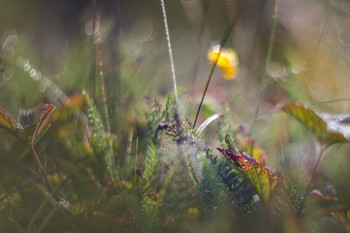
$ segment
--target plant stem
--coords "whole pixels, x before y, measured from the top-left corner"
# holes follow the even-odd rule
[[[243,5],[234,19],[226,32],[220,44],[220,46],[216,60],[212,65],[208,78],[202,97],[196,115],[193,126],[193,128],[195,128],[198,118],[204,99],[207,91],[214,72],[217,64],[218,60],[220,57],[222,50],[228,39],[231,33],[231,32],[236,24],[242,13],[247,4],[247,3]]]
[[[265,91],[267,84],[267,77],[269,77],[267,73],[267,70],[271,60],[271,58],[275,36],[276,29],[278,2],[278,0],[274,0],[274,5],[272,19],[272,27],[269,40],[269,44],[268,49],[265,66],[264,69],[264,73],[261,84],[258,99],[258,104],[256,108],[251,128],[249,136],[251,136],[256,122],[261,104],[263,95]]]
[[[102,91],[104,108],[106,121],[107,129],[108,136],[110,136],[111,129],[109,120],[107,102],[106,97],[105,84],[103,68],[102,54],[101,41],[101,32],[100,17],[98,17],[98,35],[99,53],[99,64],[100,70],[99,74],[101,79],[102,85],[101,84]]]
[[[167,16],[165,7],[164,0],[160,0],[162,9],[164,24],[166,36],[167,41],[168,51],[170,59],[170,63],[171,67],[172,77],[174,93],[177,104],[178,102],[178,94],[177,90],[176,79],[174,63],[171,44],[170,37],[170,35],[167,20]]]
[[[42,178],[38,173],[27,165],[19,161],[17,161],[17,160],[5,155],[1,155],[0,153],[0,158],[8,161],[23,168],[33,175],[36,178]]]
[[[301,216],[300,215],[305,205],[305,203],[307,196],[308,196],[312,186],[314,180],[316,176],[317,171],[321,160],[325,151],[330,145],[322,145],[322,146],[319,153],[317,160],[312,171],[310,179],[305,191],[304,197],[302,202],[298,210],[297,215],[297,216]]]
[[[309,106],[321,104],[336,103],[336,102],[349,101],[350,99],[350,98],[345,98],[341,99],[336,99],[325,101],[321,101],[310,103]]]
[[[93,77],[93,97],[95,104],[96,102],[96,53],[95,38],[96,23],[97,15],[97,4],[96,0],[92,0],[93,7],[94,9],[93,24],[92,39],[91,44],[93,51],[93,69],[92,73]]]
[[[312,172],[311,175],[311,177],[307,187],[307,192],[310,191],[312,184],[315,178],[316,173],[320,163],[322,157],[325,151],[328,147],[329,146],[322,146],[322,147],[320,151],[319,155]]]
[[[193,83],[195,84],[197,79],[197,75],[199,67],[200,61],[200,57],[203,45],[204,34],[205,28],[206,23],[209,10],[209,6],[210,0],[205,0],[204,5],[204,13],[202,19],[201,25],[200,26],[200,30],[198,36],[196,49],[195,56],[195,64],[190,77],[189,78],[189,79],[193,79]],[[195,92],[195,85],[194,85],[191,91],[191,95],[193,95]]]
[[[30,143],[29,146],[30,150],[31,150],[38,165],[42,173],[47,186],[48,187],[51,192],[53,190],[52,186],[47,177],[47,175],[38,156],[38,155],[32,143]]]

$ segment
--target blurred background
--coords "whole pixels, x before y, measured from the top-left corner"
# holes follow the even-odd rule
[[[310,170],[315,160],[315,140],[301,125],[279,110],[279,106],[286,101],[298,101],[320,111],[337,114],[350,114],[349,76],[350,72],[350,0],[308,0],[278,1],[277,10],[276,34],[270,64],[265,67],[272,24],[273,1],[260,0],[252,1],[218,0],[165,0],[182,112],[189,120],[193,121],[210,69],[207,53],[210,48],[221,41],[225,32],[243,5],[244,9],[225,47],[236,49],[239,59],[239,73],[234,80],[223,79],[219,71],[215,72],[206,97],[200,121],[215,113],[223,111],[225,105],[230,107],[232,129],[242,125],[249,131],[254,117],[264,72],[268,74],[267,83],[253,136],[265,151],[269,165],[284,173],[299,176],[300,172]],[[102,100],[99,75],[98,29],[101,33],[103,66],[112,131],[118,134],[128,130],[117,123],[121,115],[127,118],[128,126],[136,127],[144,120],[145,96],[164,97],[172,91],[171,73],[160,1],[120,0],[91,1],[79,0],[43,1],[0,0],[0,60],[0,105],[13,115],[17,115],[19,109],[32,108],[40,102],[60,103],[68,94],[85,90],[94,96],[98,107],[102,109]],[[350,179],[343,179],[350,176],[349,145],[338,145],[328,151],[321,165],[320,172],[337,189],[337,196],[341,203],[350,204]],[[214,146],[218,144],[208,132],[204,138]],[[100,20],[100,29],[97,22],[93,27],[95,18]],[[4,152],[7,144],[2,143]]]

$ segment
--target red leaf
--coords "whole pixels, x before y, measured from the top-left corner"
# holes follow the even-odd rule
[[[36,128],[33,134],[32,141],[34,141],[37,136],[42,132],[45,127],[46,126],[47,126],[49,114],[50,115],[55,108],[55,106],[50,104],[47,104],[42,107],[42,110],[40,114],[39,120],[37,121]]]

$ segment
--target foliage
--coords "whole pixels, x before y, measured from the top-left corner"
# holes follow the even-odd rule
[[[283,179],[280,173],[273,173],[267,168],[262,164],[259,163],[254,159],[243,153],[239,151],[234,143],[231,138],[229,134],[226,137],[226,142],[229,148],[229,149],[218,148],[219,151],[231,162],[236,166],[238,170],[242,172],[256,190],[258,194],[262,197],[263,201],[267,203],[269,200],[272,193],[273,192],[283,186]]]
[[[344,135],[344,132],[338,131],[345,127],[340,126],[345,123],[343,119],[332,122],[326,118],[321,116],[313,111],[313,110],[306,107],[302,105],[296,104],[286,104],[283,108],[283,110],[291,115],[309,129],[322,144],[331,144],[348,141],[347,140]]]
[[[274,8],[263,1],[259,4],[237,1],[237,11],[228,0],[222,8],[221,2],[198,1],[188,4],[183,1],[173,2],[168,4],[182,4],[185,15],[176,14],[181,26],[202,24],[197,51],[192,51],[192,35],[186,35],[186,43],[174,43],[183,46],[174,51],[179,87],[179,96],[170,95],[169,73],[158,38],[162,33],[153,21],[159,14],[152,11],[152,20],[141,20],[121,33],[120,19],[109,19],[101,17],[112,9],[94,9],[99,17],[86,23],[84,30],[86,36],[71,42],[66,41],[60,64],[46,64],[46,59],[40,59],[29,38],[11,31],[4,34],[0,57],[0,232],[265,232],[350,232],[350,198],[348,163],[349,115],[334,112],[347,111],[346,102],[333,95],[334,89],[342,89],[343,76],[336,72],[336,82],[321,72],[328,62],[322,53],[307,60],[304,51],[318,50],[318,45],[310,47],[306,39],[292,49],[294,39],[308,33],[293,26],[295,15],[290,15],[288,7],[298,3],[278,4],[274,0]],[[208,64],[202,64],[199,57],[205,57],[204,47],[210,48],[205,31],[215,39],[223,28],[231,29],[224,35],[223,44],[211,47],[207,54]],[[201,80],[210,64],[212,68],[202,101],[204,110],[195,118]],[[197,54],[197,63],[187,78],[190,56],[176,57],[184,51]],[[336,11],[346,11],[346,4],[333,2],[328,7]],[[347,45],[342,30],[326,39],[330,44],[334,35],[343,39],[339,46]],[[314,146],[300,124],[311,132],[318,143]],[[331,95],[329,105],[319,101],[323,95]],[[284,8],[282,20],[276,20],[278,7]],[[215,63],[225,79],[216,79]],[[219,15],[227,11],[230,17],[229,24]],[[327,77],[327,82],[310,81],[318,76]],[[217,19],[213,27],[209,21],[212,13]],[[124,2],[122,6],[137,7],[135,3]],[[266,23],[265,17],[272,15],[272,25]],[[288,102],[281,108],[275,107],[290,99],[298,102]],[[43,44],[43,50],[55,48],[54,42],[48,47]],[[199,127],[193,127],[192,118],[198,120]],[[330,105],[331,101],[340,105],[334,110]],[[174,32],[175,40],[181,38],[179,31]],[[190,24],[182,20],[187,17],[193,20]],[[298,121],[289,120],[287,113]],[[334,22],[341,24],[342,20],[335,18]],[[57,51],[50,57],[60,57]],[[324,90],[317,90],[323,85],[328,87]],[[261,21],[255,28],[255,20]],[[107,85],[100,80],[103,76]],[[266,49],[262,44],[270,44]]]

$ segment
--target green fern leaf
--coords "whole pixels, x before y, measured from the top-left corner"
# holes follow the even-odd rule
[[[95,153],[99,166],[104,178],[113,180],[115,175],[115,167],[114,158],[113,143],[111,139],[106,134],[102,120],[100,114],[97,110],[96,107],[86,92],[84,94],[87,102],[88,108],[88,117],[92,126],[92,132],[90,138],[91,145]]]

